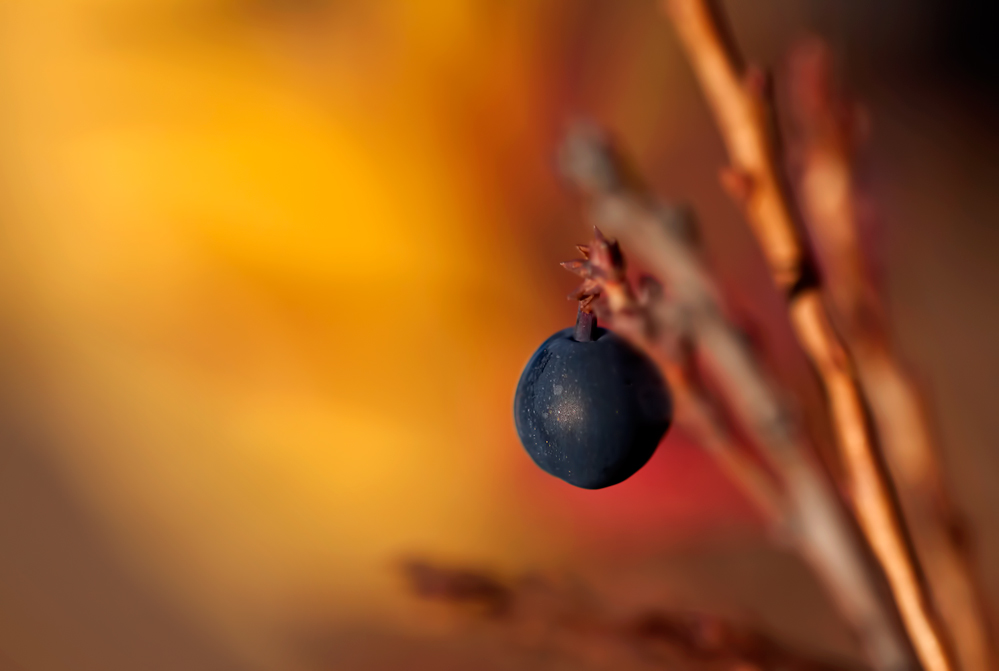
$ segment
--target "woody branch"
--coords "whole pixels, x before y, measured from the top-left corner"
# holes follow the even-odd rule
[[[718,6],[707,0],[668,0],[664,3],[718,124],[732,164],[723,174],[723,184],[741,205],[768,262],[776,287],[786,295],[791,324],[823,383],[854,514],[886,576],[907,633],[920,660],[927,671],[950,671],[955,668],[916,558],[907,543],[904,522],[892,496],[892,484],[881,465],[873,434],[866,421],[866,400],[862,394],[853,359],[834,330],[818,286],[815,269],[796,224],[795,212],[785,184],[771,108],[766,96],[764,76],[756,69],[745,68],[722,23]]]

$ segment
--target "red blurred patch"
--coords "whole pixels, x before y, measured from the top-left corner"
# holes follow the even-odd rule
[[[638,549],[738,529],[750,531],[762,529],[762,522],[750,503],[737,489],[704,451],[675,429],[665,438],[648,464],[629,480],[603,490],[586,490],[574,487],[544,472],[525,457],[522,463],[523,473],[518,473],[533,510],[542,510],[560,524],[569,526],[579,543],[590,546]]]

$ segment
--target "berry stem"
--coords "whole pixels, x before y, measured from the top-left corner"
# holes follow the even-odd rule
[[[582,305],[578,308],[574,336],[574,340],[581,342],[589,342],[593,340],[593,335],[596,325],[596,317],[591,311],[584,309]]]

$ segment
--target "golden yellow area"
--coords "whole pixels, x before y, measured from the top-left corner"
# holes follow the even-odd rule
[[[533,3],[445,2],[286,2],[258,0],[9,0],[0,9],[0,155],[4,318],[20,331],[38,367],[36,408],[53,437],[46,445],[117,545],[142,569],[193,605],[226,621],[294,607],[299,598],[355,613],[383,609],[399,591],[390,564],[411,551],[502,564],[553,551],[559,543],[510,513],[504,494],[516,447],[509,410],[513,385],[538,333],[517,333],[509,314],[536,311],[549,299],[532,288],[487,161],[468,144],[482,124],[514,140],[522,136],[527,113],[519,101],[530,81],[518,30]]]

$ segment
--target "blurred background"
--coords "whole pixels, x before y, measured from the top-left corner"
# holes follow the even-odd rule
[[[4,0],[0,5],[0,668],[18,670],[577,668],[527,650],[507,650],[429,614],[407,591],[397,566],[410,556],[513,575],[536,572],[570,582],[612,612],[652,606],[705,609],[758,621],[784,640],[846,655],[856,652],[827,599],[799,559],[772,546],[751,508],[696,445],[674,430],[645,469],[623,485],[597,492],[575,490],[537,470],[518,444],[511,417],[512,394],[522,366],[547,334],[572,323],[576,307],[564,298],[576,281],[559,267],[588,236],[574,196],[557,179],[553,155],[568,120],[594,118],[615,132],[659,194],[697,207],[713,267],[819,445],[828,443],[818,388],[791,335],[780,302],[740,214],[716,183],[724,150],[671,29],[652,0],[424,0]],[[743,51],[781,77],[788,48],[808,32],[828,38],[850,90],[867,104],[874,126],[861,177],[877,209],[871,234],[898,342],[929,395],[953,494],[969,519],[989,596],[999,604],[999,498],[999,414],[990,406],[999,396],[999,225],[999,52],[994,44],[995,5],[963,1],[758,0],[726,3]]]

